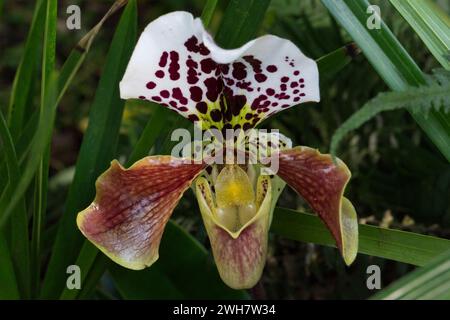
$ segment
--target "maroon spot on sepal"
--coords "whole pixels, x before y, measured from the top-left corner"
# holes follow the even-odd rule
[[[170,59],[171,61],[169,67],[169,71],[170,79],[174,81],[179,79],[180,77],[179,70],[180,66],[178,62],[179,60],[179,54],[175,51],[171,51],[170,54]]]
[[[201,63],[201,70],[205,73],[209,74],[210,73],[217,68],[217,64],[210,58],[206,58],[206,59],[201,60],[200,65]]]
[[[261,83],[267,80],[267,76],[263,74],[259,73],[261,74],[255,74],[255,80],[259,82],[260,83]]]
[[[202,99],[203,93],[201,88],[197,86],[193,86],[189,88],[190,92],[190,96],[192,100],[196,102],[200,102]]]
[[[154,89],[156,87],[156,83],[152,81],[151,81],[147,83],[146,86],[148,89]]]
[[[161,91],[160,92],[160,96],[164,98],[169,98],[170,94],[168,90],[163,90]]]
[[[211,119],[216,122],[218,122],[222,120],[222,114],[220,110],[216,109],[215,109],[210,112]]]
[[[234,78],[238,80],[242,80],[245,79],[247,75],[246,68],[244,64],[240,62],[236,62],[232,64],[233,68],[232,74]]]
[[[267,66],[266,70],[271,73],[273,73],[277,71],[279,69],[274,65],[271,65]]]
[[[254,72],[257,74],[262,72],[262,70],[261,66],[262,62],[254,57],[255,56],[248,55],[250,56],[244,56],[243,59],[251,65]]]
[[[221,80],[213,77],[209,78],[207,78],[204,82],[205,85],[207,89],[206,96],[210,101],[215,102],[217,99],[221,91],[223,86]]]
[[[160,70],[159,70],[155,72],[155,76],[159,78],[163,78],[165,75],[164,71]]]
[[[168,52],[164,51],[161,56],[160,58],[159,65],[162,69],[163,68],[166,66],[168,57]]]
[[[206,103],[202,101],[196,104],[196,108],[200,113],[205,114],[207,113],[208,107]]]

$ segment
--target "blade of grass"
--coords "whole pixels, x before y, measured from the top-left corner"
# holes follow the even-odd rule
[[[366,22],[368,18],[366,11],[370,3],[366,0],[322,0],[322,2],[356,42],[372,65],[390,88],[395,91],[401,91],[405,90],[410,86],[418,86],[426,83],[424,75],[387,26],[381,20],[381,29],[368,30],[366,27]],[[445,157],[450,161],[450,114],[433,110],[427,116],[423,113],[416,113],[411,115]]]
[[[25,114],[27,106],[27,98],[33,87],[33,77],[36,67],[36,53],[40,52],[41,41],[42,37],[40,36],[45,24],[45,1],[41,0],[37,0],[32,21],[24,49],[24,53],[16,73],[12,86],[8,112],[8,123],[14,140],[16,140],[22,129]]]
[[[7,243],[3,232],[0,232],[0,280],[1,286],[0,295],[0,299],[19,299],[20,297],[19,291],[17,285],[16,278],[13,265],[12,260]]]
[[[42,224],[47,205],[47,192],[50,156],[50,142],[49,142],[40,163],[36,177],[35,185],[34,200],[33,223],[32,229],[31,252],[32,289],[33,296],[37,297],[39,288],[40,276],[40,266],[41,240]],[[41,105],[43,108],[45,101],[45,94],[49,88],[49,80],[54,70],[55,65],[57,6],[57,0],[46,0],[46,14],[42,63],[41,90]],[[43,116],[42,110],[39,117]]]
[[[449,250],[434,259],[423,268],[419,268],[396,281],[370,298],[372,300],[449,300],[450,298],[450,250]]]
[[[248,0],[244,1],[240,0],[230,0],[225,12],[220,26],[215,39],[218,44],[225,48],[239,47],[254,37],[262,22],[271,0]]]
[[[419,1],[415,0],[389,0],[411,26],[439,62],[445,69],[450,70],[450,61],[447,56],[450,52],[450,19],[446,13],[434,2],[430,0],[423,0]]]
[[[393,260],[414,265],[421,266],[425,265],[438,255],[450,249],[450,240],[409,232],[389,229],[366,225],[359,225],[359,252],[365,254]],[[335,243],[329,231],[317,216],[288,209],[278,207],[275,212],[271,230],[274,233],[285,237],[291,239],[304,242],[310,242],[334,247]]]
[[[19,298],[19,292],[16,279],[16,273],[14,270],[13,260],[11,256],[4,230],[0,229],[0,283],[2,284],[0,292],[0,298],[5,299],[14,299]],[[17,163],[17,159],[12,138],[5,119],[0,109],[0,137],[3,145],[2,150],[5,154],[8,171],[8,176],[9,184],[13,184],[17,181],[19,174],[19,169]]]
[[[41,109],[42,115],[40,117],[36,132],[33,138],[31,145],[28,159],[16,186],[13,190],[10,184],[7,188],[7,192],[12,196],[6,197],[4,193],[0,199],[0,228],[2,228],[21,199],[27,190],[37,170],[45,150],[49,143],[54,124],[55,112],[55,106],[57,83],[57,77],[54,73],[51,78],[51,85],[48,86],[48,91],[45,95],[45,101],[43,106]]]
[[[22,199],[7,223],[4,228],[0,228],[1,237],[10,244],[7,253],[5,253],[5,260],[7,254],[11,253],[11,262],[15,272],[14,280],[17,279],[17,286],[22,298],[29,298],[30,286],[30,270],[28,232],[28,219],[24,200]],[[14,191],[20,176],[20,170],[18,164],[16,152],[14,145],[13,140],[2,113],[0,112],[0,136],[3,143],[3,148],[6,160],[8,182],[7,187],[1,195],[1,199],[9,199]]]
[[[205,26],[207,26],[209,25],[211,21],[217,5],[218,1],[219,0],[206,0],[206,3],[203,9],[201,16],[201,18]]]
[[[83,243],[83,239],[75,223],[76,214],[89,204],[95,192],[95,181],[98,175],[106,169],[110,161],[114,158],[124,103],[119,97],[118,84],[122,76],[132,51],[136,39],[137,17],[136,0],[128,2],[120,20],[110,47],[102,74],[90,112],[89,125],[84,137],[77,163],[75,176],[69,191],[64,214],[61,219],[56,238],[41,294],[43,298],[58,298],[65,285],[65,270],[67,266],[76,263],[78,253]],[[88,272],[83,267],[83,272]]]

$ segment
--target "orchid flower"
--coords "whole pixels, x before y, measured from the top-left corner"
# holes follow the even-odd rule
[[[208,164],[187,158],[164,155],[144,157],[126,170],[116,161],[112,162],[110,168],[99,177],[96,183],[96,197],[90,206],[78,214],[77,223],[82,233],[113,261],[127,268],[138,270],[152,265],[158,258],[158,250],[164,228],[184,192],[191,186],[194,190],[220,276],[227,285],[235,289],[250,288],[259,281],[265,264],[268,244],[268,234],[276,201],[286,183],[302,196],[328,227],[347,266],[357,257],[358,231],[356,213],[350,201],[342,195],[351,174],[343,162],[305,146],[289,148],[289,138],[279,135],[281,139],[276,154],[280,163],[277,175],[262,174],[259,165]],[[290,41],[271,35],[263,36],[247,43],[238,49],[228,50],[220,48],[206,31],[200,19],[186,12],[173,12],[160,17],[146,27],[139,39],[120,85],[120,94],[123,99],[144,99],[159,103],[196,123],[201,123],[202,129],[251,129],[270,116],[289,107],[306,102],[320,101],[318,68],[314,60],[308,58]]]

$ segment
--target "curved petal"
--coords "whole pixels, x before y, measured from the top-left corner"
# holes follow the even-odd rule
[[[331,232],[342,255],[347,265],[350,265],[354,260],[356,256],[358,248],[358,224],[355,210],[350,201],[343,196],[346,185],[350,178],[351,174],[347,167],[341,160],[337,159],[337,164],[333,163],[331,156],[322,154],[316,150],[308,147],[297,147],[292,149],[281,151],[279,155],[279,170],[277,174],[289,185],[305,199],[311,207],[320,217]]]
[[[315,61],[306,57],[292,42],[272,35],[264,36],[249,42],[238,49],[228,50],[218,47],[204,28],[200,19],[196,19],[188,12],[173,12],[160,17],[148,25],[140,37],[120,85],[121,97],[125,99],[132,98],[141,98],[164,104],[192,121],[203,120],[202,129],[215,128],[242,128],[247,129],[255,126],[269,116],[279,111],[300,103],[320,100],[319,91],[318,70]]]
[[[202,216],[210,241],[215,261],[222,279],[230,287],[236,289],[252,288],[259,280],[263,271],[266,259],[268,236],[268,231],[270,224],[271,201],[272,195],[270,177],[261,175],[258,179],[255,201],[254,203],[257,209],[256,213],[245,223],[241,224],[239,228],[234,228],[234,224],[229,224],[230,220],[235,220],[231,217],[224,217],[219,213],[223,208],[216,207],[211,189],[209,184],[205,178],[201,177],[196,180],[196,194]],[[231,209],[226,213],[231,214]],[[240,197],[239,202],[244,198]]]
[[[211,111],[220,108],[218,103],[219,95],[222,90],[216,63],[210,59],[210,50],[203,45],[202,40],[205,30],[200,19],[194,19],[189,12],[173,12],[162,16],[150,23],[142,33],[135,48],[120,85],[120,92],[123,99],[135,98],[150,100],[164,105],[192,121],[204,120],[209,123],[220,122]]]
[[[264,119],[282,110],[301,103],[312,101],[316,102],[320,101],[319,80],[318,68],[315,61],[305,56],[291,41],[271,35],[264,36],[251,41],[237,49],[229,50],[222,49],[216,45],[208,34],[204,34],[203,41],[211,52],[211,58],[221,65],[221,73],[224,84],[224,94],[226,98],[227,110],[224,115],[225,120],[230,123],[231,127],[241,127],[245,129],[255,126]]]
[[[97,194],[92,204],[77,215],[77,224],[82,233],[95,245],[116,263],[128,268],[138,270],[149,266],[158,259],[158,248],[164,228],[171,214],[185,190],[189,187],[192,181],[204,168],[204,164],[194,164],[191,160],[175,158],[168,156],[149,156],[137,162],[128,169],[124,169],[116,160],[112,162],[110,168],[99,177],[96,183]]]

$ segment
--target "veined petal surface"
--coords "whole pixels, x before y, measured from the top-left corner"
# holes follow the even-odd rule
[[[294,147],[296,148],[281,151],[279,155],[279,170],[277,174],[298,193],[303,197],[324,222],[333,236],[346,264],[349,265],[353,262],[356,256],[358,248],[358,225],[356,212],[350,201],[343,196],[347,184],[351,176],[350,172],[345,164],[339,159],[334,163],[330,155],[322,154],[317,150],[307,147]]]
[[[96,183],[97,196],[90,206],[78,214],[77,224],[82,233],[96,246],[115,262],[127,268],[139,270],[151,265],[158,259],[158,249],[165,225],[185,190],[189,187],[192,181],[204,168],[204,164],[195,164],[189,159],[182,159],[169,156],[150,156],[140,160],[128,169],[124,169],[117,161],[113,161],[110,168],[99,177]]]

